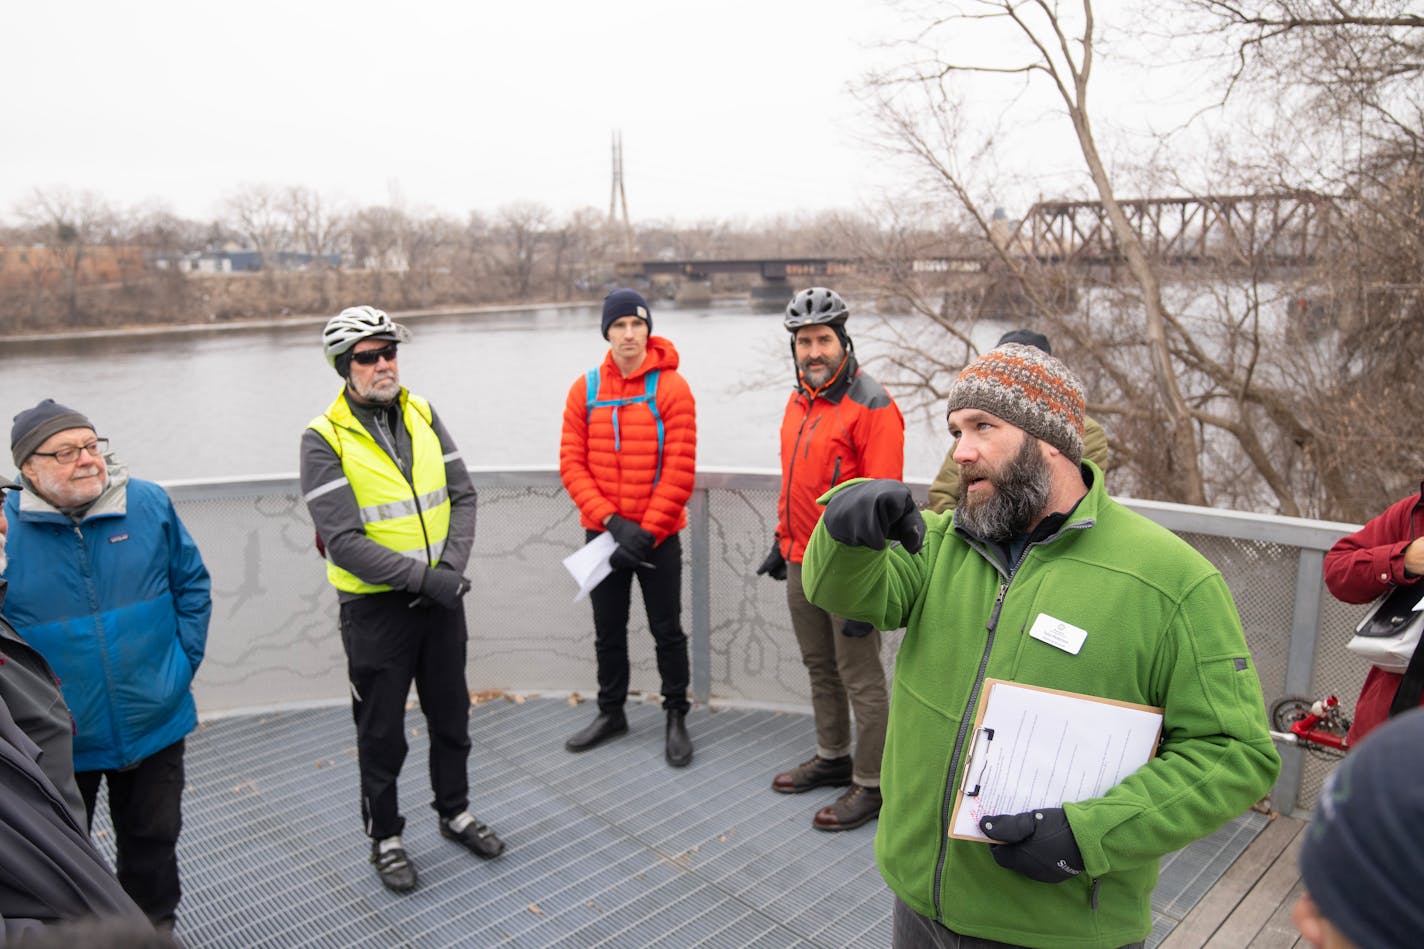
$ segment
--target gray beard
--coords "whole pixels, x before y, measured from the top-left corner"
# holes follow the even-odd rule
[[[372,405],[383,406],[388,406],[397,401],[400,393],[399,382],[396,378],[396,387],[389,396],[378,394],[373,386],[369,389],[363,390],[351,381],[349,389],[362,401]]]
[[[996,542],[1006,541],[1016,534],[1025,532],[1034,521],[1047,508],[1052,486],[1048,467],[1039,452],[1037,439],[1025,434],[1020,450],[998,475],[989,479],[995,487],[992,496],[983,502],[972,505],[967,502],[968,482],[961,469],[961,481],[956,502],[955,518],[958,524],[980,539]]]

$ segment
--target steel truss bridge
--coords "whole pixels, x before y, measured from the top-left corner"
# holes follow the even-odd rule
[[[1119,200],[1129,224],[1151,259],[1176,267],[1251,268],[1277,270],[1307,267],[1329,255],[1338,198],[1307,190],[1258,194],[1132,199]],[[1096,201],[1042,201],[1034,204],[1013,231],[995,239],[1009,256],[1050,266],[1115,270],[1127,262],[1103,204]],[[759,259],[701,259],[632,261],[619,265],[618,276],[706,281],[715,275],[748,273],[776,286],[793,279],[860,274],[884,268],[884,263],[866,258],[767,258]],[[986,273],[998,263],[998,255],[987,245],[982,251],[914,259],[909,266],[916,273],[965,274]]]

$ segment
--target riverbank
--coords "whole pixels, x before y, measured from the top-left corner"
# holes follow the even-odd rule
[[[219,322],[132,325],[99,329],[62,329],[41,333],[14,334],[5,338],[8,345],[59,340],[103,339],[118,336],[156,336],[178,334],[219,334],[231,331],[264,330],[280,327],[310,325],[323,325],[335,314],[325,313],[246,319],[230,319]],[[390,316],[398,321],[417,321],[429,317],[451,317],[486,314],[574,309],[582,309],[597,306],[597,301],[572,301],[559,303],[541,303],[456,306],[409,310],[389,310]]]

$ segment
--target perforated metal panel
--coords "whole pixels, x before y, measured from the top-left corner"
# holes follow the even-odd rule
[[[203,713],[297,702],[341,699],[347,692],[335,601],[312,543],[312,530],[293,478],[177,485],[170,489],[214,576],[215,607],[207,657],[194,686]],[[475,585],[466,601],[471,637],[468,679],[473,689],[534,693],[596,692],[591,610],[587,602],[573,603],[574,585],[560,562],[583,542],[584,532],[555,471],[474,471],[480,494],[479,524],[470,575]],[[784,585],[753,573],[771,545],[778,483],[774,474],[702,471],[694,507],[706,509],[705,531],[697,519],[683,535],[684,626],[691,639],[694,676],[707,682],[709,700],[797,709],[809,708],[809,683],[788,621]],[[1319,594],[1298,614],[1296,587],[1298,564],[1323,550],[1350,526],[1129,501],[1129,505],[1175,529],[1221,570],[1236,599],[1268,704],[1290,691],[1332,692],[1352,704],[1366,669],[1342,647],[1359,611]],[[640,595],[634,592],[629,633],[632,690],[655,696],[661,686]],[[1310,807],[1329,763],[1303,759],[1299,806]],[[891,669],[899,634],[885,635],[886,672]],[[1287,687],[1295,665],[1310,671],[1298,689]],[[706,596],[695,600],[699,570]]]

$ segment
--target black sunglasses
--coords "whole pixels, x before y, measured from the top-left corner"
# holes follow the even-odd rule
[[[367,366],[375,366],[383,356],[389,361],[395,361],[397,357],[397,344],[393,343],[383,348],[352,353],[352,360],[359,364]]]

